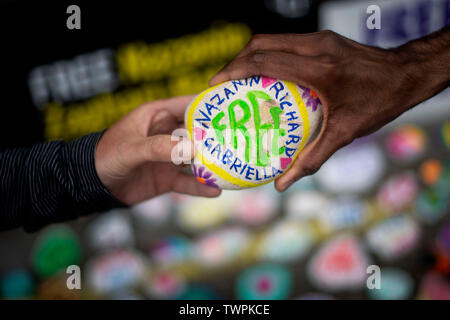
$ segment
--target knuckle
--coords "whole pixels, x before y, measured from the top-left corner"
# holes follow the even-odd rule
[[[147,143],[146,148],[147,160],[151,161],[159,157],[162,153],[162,147],[161,143],[158,142],[158,139],[149,139]]]
[[[141,151],[142,149],[142,158],[146,160],[144,161],[150,161],[152,160],[154,156],[153,149],[153,144],[152,140],[147,141],[143,142],[143,147],[140,148]]]
[[[324,34],[326,37],[331,39],[339,37],[337,36],[339,35],[335,32],[331,30],[327,29],[328,30],[324,30]]]
[[[327,68],[332,68],[336,66],[338,61],[335,56],[328,54],[322,54],[324,55],[320,55],[318,58],[322,66],[329,67]]]
[[[249,42],[248,46],[251,51],[256,50],[261,47],[266,38],[266,36],[262,34],[257,34],[253,36]]]
[[[333,31],[329,30],[325,30],[321,36],[321,41],[323,45],[328,51],[332,52],[336,51],[338,52],[341,51],[337,49],[341,48],[344,43],[343,39],[340,35]]]
[[[343,132],[341,132],[339,140],[340,141],[340,145],[341,147],[349,144],[353,142],[354,138],[352,134],[347,130],[343,130]]]
[[[252,71],[260,71],[263,67],[266,62],[266,54],[260,51],[256,51],[250,55],[250,63],[257,69]]]
[[[342,127],[341,125],[338,124],[329,126],[329,134],[337,144],[338,147],[342,147],[349,144],[354,140],[354,136],[352,130],[351,130],[347,127]]]
[[[322,40],[333,37],[337,34],[331,30],[327,29],[325,30],[319,31],[318,34],[319,36]]]
[[[327,83],[331,83],[335,82],[338,78],[340,73],[339,72],[339,62],[338,60],[335,56],[327,54],[326,55],[322,55],[318,57],[319,64],[320,68],[319,77],[320,77],[320,81],[326,84]]]
[[[312,162],[305,164],[302,168],[302,175],[307,176],[312,175],[317,172],[320,168],[320,164],[318,164],[314,162]]]

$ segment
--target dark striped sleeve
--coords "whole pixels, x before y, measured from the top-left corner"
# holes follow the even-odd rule
[[[28,148],[10,149],[0,152],[0,231],[22,226],[28,232],[34,231],[49,223],[58,222],[74,219],[82,215],[104,211],[116,207],[123,207],[124,205],[114,198],[103,185],[97,175],[95,168],[94,157],[96,146],[103,133],[99,132],[85,136],[78,140],[68,143],[61,141],[50,142],[38,144]]]

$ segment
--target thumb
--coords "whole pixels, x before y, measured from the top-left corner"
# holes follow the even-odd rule
[[[190,161],[193,157],[194,153],[193,143],[188,139],[177,139],[169,135],[155,135],[141,139],[136,143],[133,149],[135,150],[130,157],[132,162],[137,165],[147,162],[172,162],[179,165],[182,162]]]
[[[340,148],[346,144],[329,131],[322,128],[321,132],[317,138],[311,143],[306,146],[300,153],[291,168],[284,174],[275,181],[275,186],[277,190],[281,192],[286,190],[288,188],[296,181],[305,176],[311,175],[318,171],[324,162]]]

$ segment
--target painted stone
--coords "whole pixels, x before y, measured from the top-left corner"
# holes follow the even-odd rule
[[[410,163],[421,157],[425,153],[427,140],[426,133],[419,127],[411,125],[405,125],[395,128],[387,137],[386,144],[386,148],[390,157],[395,161],[401,163]]]
[[[279,222],[267,231],[263,236],[258,248],[259,257],[263,260],[277,262],[288,262],[298,260],[306,255],[316,240],[316,236],[311,228],[308,224],[288,219]]]
[[[217,300],[222,298],[214,289],[208,286],[196,284],[197,285],[189,285],[180,296],[177,297],[178,300]]]
[[[276,192],[274,188],[267,186],[260,187],[262,188],[244,190],[238,194],[242,195],[237,200],[234,205],[232,211],[233,220],[248,226],[256,226],[265,224],[279,213],[280,193]]]
[[[172,203],[176,202],[172,200],[169,195],[160,195],[160,196],[147,200],[136,205],[132,207],[132,216],[136,219],[138,227],[147,228],[156,228],[167,223],[171,216]]]
[[[367,277],[366,270],[370,263],[370,259],[365,250],[356,237],[350,234],[341,234],[327,241],[312,258],[308,264],[308,275],[311,282],[317,287],[323,290],[336,291],[346,291],[359,290],[365,285]]]
[[[238,193],[234,193],[230,191],[224,191],[220,197],[214,198],[191,197],[181,205],[177,206],[176,221],[181,228],[189,232],[198,232],[202,230],[209,229],[220,225],[228,221],[230,217],[229,213],[239,197],[240,197]]]
[[[382,259],[389,261],[391,261],[402,258],[413,250],[419,242],[421,234],[421,230],[419,224],[409,216],[404,214],[402,215],[394,216],[377,224],[369,229],[366,235],[368,246]]]
[[[367,138],[362,138],[339,150],[329,159],[323,165],[317,173],[313,177],[320,187],[329,192],[336,194],[362,194],[368,192],[382,177],[386,169],[386,162],[381,149],[374,142]]]
[[[200,265],[204,267],[218,267],[242,258],[242,256],[249,244],[251,239],[248,230],[244,228],[235,226],[237,227],[227,227],[213,231],[202,236],[195,242],[193,252],[194,260]]]
[[[28,270],[20,268],[21,269],[14,269],[2,274],[2,278],[0,282],[0,296],[5,299],[26,299],[32,296],[35,290],[35,281],[32,275]]]
[[[439,251],[445,252],[444,253],[444,254],[449,256],[449,260],[450,258],[450,222],[449,222],[445,224],[444,224],[439,231],[436,238],[436,245]],[[450,268],[450,263],[449,266]]]
[[[309,292],[307,293],[302,295],[295,300],[333,300],[335,299],[331,296],[330,295],[318,292]]]
[[[408,209],[414,201],[417,195],[419,188],[416,176],[412,171],[405,171],[404,172],[398,173],[388,178],[382,185],[377,193],[377,203],[380,208],[386,212],[395,213]]]
[[[195,145],[196,155],[192,167],[194,175],[201,183],[221,189],[239,189],[255,187],[268,183],[283,174],[292,164],[299,153],[309,141],[313,139],[322,119],[322,106],[316,94],[310,89],[285,81],[259,76],[225,82],[200,93],[187,108],[185,115],[185,124]]]
[[[151,259],[159,266],[166,266],[164,267],[180,264],[188,260],[191,256],[191,244],[190,240],[180,235],[171,235],[160,239],[153,245],[150,253]]]
[[[100,216],[90,223],[87,229],[87,238],[91,247],[96,250],[106,250],[126,247],[134,245],[135,237],[129,216],[122,213],[117,210],[113,210]]]
[[[434,224],[438,222],[447,214],[449,205],[449,201],[448,190],[443,182],[439,182],[437,185],[426,188],[420,192],[415,202],[415,213],[419,218],[422,221],[428,224]]]
[[[371,299],[378,300],[405,300],[410,298],[412,294],[414,287],[414,282],[410,275],[404,271],[400,269],[390,268],[383,268],[381,272],[381,281],[380,288],[366,289],[368,295]]]
[[[450,150],[450,121],[447,121],[443,123],[441,129],[441,138],[442,142],[447,149],[448,150]]]
[[[366,203],[357,197],[347,196],[341,196],[332,201],[327,210],[318,213],[319,220],[322,227],[330,232],[340,230],[347,228],[355,228],[364,225],[368,218],[368,211]]]
[[[423,300],[450,300],[450,284],[446,277],[432,271],[430,271],[422,278],[420,286],[418,290],[418,299]]]
[[[292,287],[292,274],[286,267],[276,264],[261,264],[250,267],[242,272],[237,279],[236,288],[236,295],[238,299],[247,300],[279,300],[288,298]]]
[[[50,277],[64,270],[70,265],[79,265],[82,257],[81,246],[77,235],[68,227],[62,225],[60,226],[51,226],[41,231],[33,246],[32,251],[31,259],[34,272],[40,276],[45,277]]]
[[[442,177],[444,169],[442,164],[440,160],[436,159],[428,159],[422,163],[419,170],[420,172],[420,176],[423,182],[427,185],[435,185]]]
[[[37,284],[35,296],[36,300],[81,300],[83,290],[68,290],[67,285],[67,280],[68,278],[66,272],[61,272],[48,277],[42,278]],[[83,289],[83,283],[82,286]]]
[[[162,299],[174,299],[184,293],[186,289],[186,281],[180,274],[164,270],[162,271],[158,271],[152,274],[148,279],[144,289],[145,293],[151,298]]]
[[[318,191],[314,191],[302,191],[290,194],[287,198],[285,208],[287,216],[291,219],[300,221],[317,220],[323,212],[328,212],[330,205],[330,201],[328,197],[323,193]]]
[[[88,287],[98,294],[111,294],[117,291],[127,290],[133,288],[143,277],[145,270],[145,266],[143,258],[137,252],[129,250],[113,250],[115,251],[110,251],[100,256],[95,256],[88,261],[86,270]]]

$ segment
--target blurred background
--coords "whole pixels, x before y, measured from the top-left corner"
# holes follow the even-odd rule
[[[218,199],[195,198],[176,194],[167,194],[130,208],[96,214],[67,223],[55,224],[30,235],[19,229],[0,233],[0,299],[408,299],[450,299],[450,247],[450,94],[448,89],[371,136],[358,140],[338,152],[312,177],[304,178],[283,194],[277,193],[271,184],[256,189],[224,192]],[[323,1],[317,0],[217,1],[119,1],[114,3],[98,1],[43,1],[1,0],[0,4],[1,48],[1,103],[0,148],[19,147],[42,141],[59,139],[70,140],[106,128],[143,102],[197,92],[207,88],[208,79],[240,51],[254,33],[302,33],[330,29],[360,42],[381,47],[392,47],[442,28],[450,22],[450,0]],[[82,290],[69,290],[66,285],[68,265],[80,265]],[[366,27],[367,7],[374,4],[381,8],[381,30],[370,30]],[[81,30],[68,30],[66,8],[74,3],[81,9]],[[367,289],[366,280],[373,272],[372,264],[381,269],[381,289]]]

